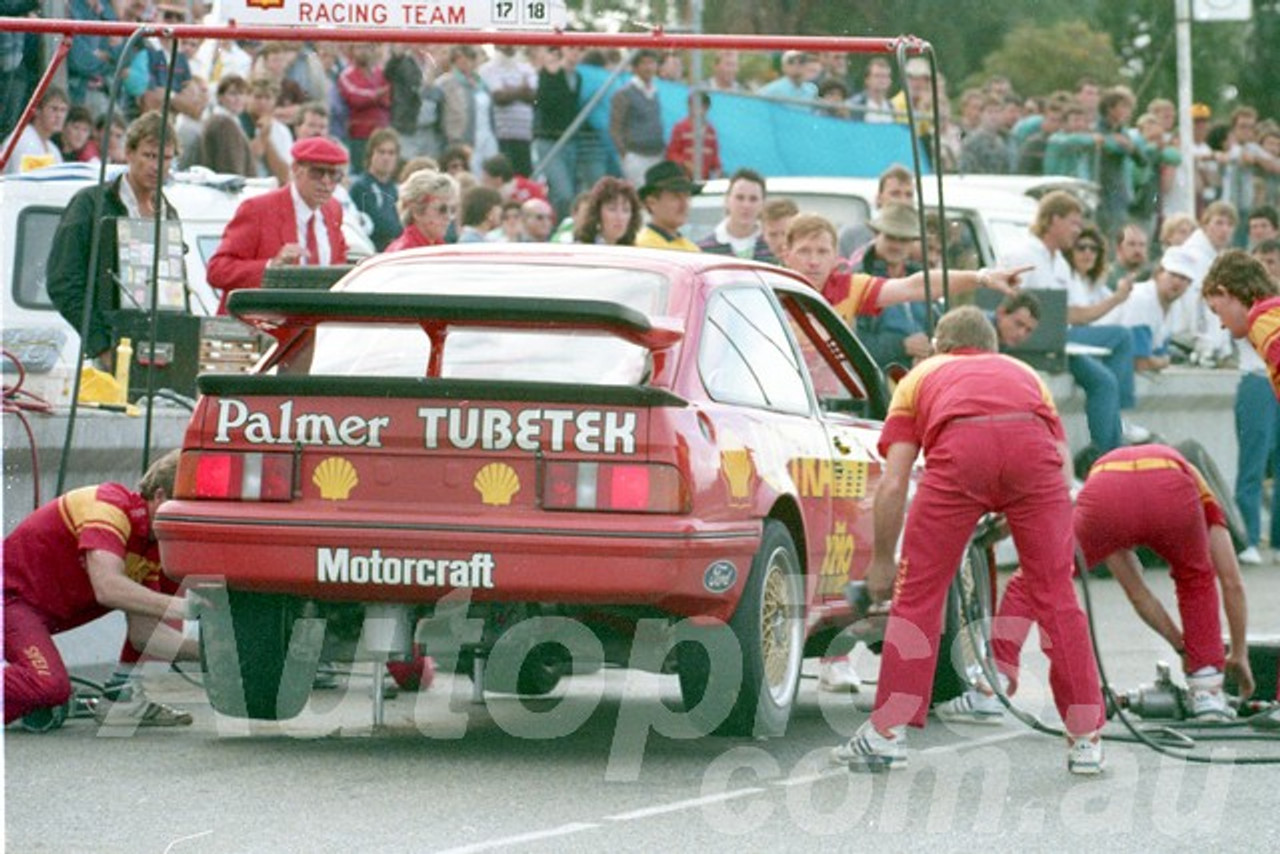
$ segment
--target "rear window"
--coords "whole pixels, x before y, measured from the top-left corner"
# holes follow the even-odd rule
[[[445,378],[608,385],[636,385],[644,382],[650,370],[648,350],[605,333],[566,331],[547,332],[484,328],[467,328],[452,330],[446,339],[440,376]],[[328,376],[425,377],[431,355],[431,342],[422,328],[397,325],[327,323],[318,325],[308,374]]]
[[[367,293],[487,295],[560,300],[596,299],[625,305],[651,317],[667,315],[670,284],[666,277],[653,272],[622,268],[570,266],[566,265],[454,263],[434,260],[426,262],[387,264],[360,271],[336,286],[333,290]]]
[[[621,385],[638,385],[646,380],[651,368],[648,350],[603,331],[487,328],[481,326],[452,328],[444,343],[440,374],[444,378]],[[353,292],[492,295],[553,300],[594,299],[622,304],[655,318],[668,313],[669,280],[657,273],[617,268],[589,268],[556,265],[466,264],[432,262],[425,264],[396,264],[370,270],[338,285],[335,289]],[[432,354],[430,340],[422,328],[400,324],[323,323],[318,326],[307,372],[313,375],[389,377],[425,377]]]

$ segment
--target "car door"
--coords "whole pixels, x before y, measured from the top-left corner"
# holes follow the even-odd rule
[[[847,581],[864,577],[870,560],[873,531],[871,499],[882,472],[882,460],[876,448],[887,400],[882,374],[846,326],[817,293],[800,291],[791,286],[774,289],[803,357],[817,404],[817,410],[827,441],[824,455],[797,463],[796,481],[802,497],[824,497],[830,502],[831,524],[822,544],[820,561],[815,564],[817,581],[814,603],[821,608],[844,605],[843,591]]]

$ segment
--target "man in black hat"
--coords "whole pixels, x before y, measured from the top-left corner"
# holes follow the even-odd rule
[[[682,166],[669,160],[663,160],[646,170],[644,183],[639,190],[639,196],[648,213],[648,224],[637,234],[635,245],[639,247],[699,251],[697,244],[680,234],[679,230],[687,221],[691,196],[701,192],[703,185],[691,181]]]

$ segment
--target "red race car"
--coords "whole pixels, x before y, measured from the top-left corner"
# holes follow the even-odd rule
[[[801,277],[778,268],[722,256],[590,246],[477,245],[424,249],[380,256],[354,269],[329,291],[263,289],[233,294],[231,312],[275,338],[276,346],[252,374],[201,376],[201,397],[185,437],[175,499],[162,506],[156,525],[165,568],[175,578],[213,577],[201,584],[218,605],[201,617],[210,702],[222,713],[265,719],[292,718],[306,703],[317,661],[409,659],[418,648],[491,690],[549,693],[562,675],[607,663],[677,672],[687,710],[708,731],[770,735],[784,731],[796,697],[804,655],[818,655],[855,617],[843,589],[866,570],[872,536],[870,501],[882,467],[875,447],[888,396],[883,377],[845,324]],[[984,610],[985,590],[957,598]]]

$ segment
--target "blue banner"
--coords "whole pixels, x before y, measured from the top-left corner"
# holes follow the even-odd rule
[[[904,124],[873,124],[816,114],[798,106],[775,103],[741,94],[710,92],[711,106],[707,119],[716,129],[726,175],[741,167],[753,168],[766,176],[827,176],[876,177],[892,163],[912,167],[910,132]],[[656,80],[666,138],[670,138],[672,127],[688,115],[688,85]],[[606,81],[610,72],[597,66],[578,65],[582,80],[581,98],[584,104]],[[609,105],[611,93],[631,79],[628,73],[618,77],[609,93],[590,114],[588,120],[608,140]],[[923,170],[929,171],[928,160],[922,153]]]

